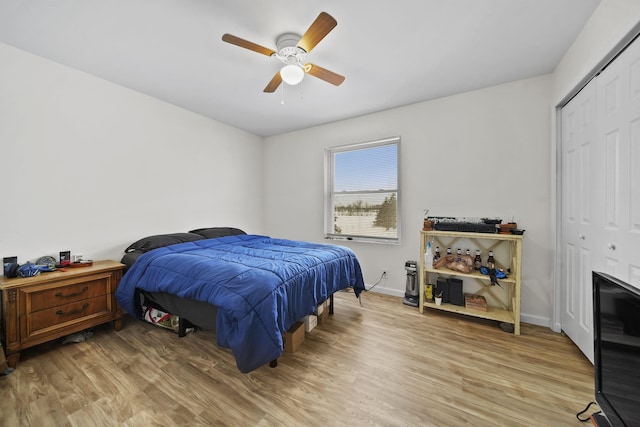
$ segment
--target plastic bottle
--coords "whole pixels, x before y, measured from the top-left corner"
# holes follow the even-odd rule
[[[433,257],[433,263],[435,264],[441,257],[440,249],[439,246],[436,246],[435,253]]]
[[[427,242],[427,245],[425,255],[425,268],[432,268],[433,264],[433,255],[431,247],[431,242]]]

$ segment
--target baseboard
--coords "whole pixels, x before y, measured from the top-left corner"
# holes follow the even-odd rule
[[[521,313],[521,322],[540,326],[549,327],[551,330],[551,320],[547,317],[532,315]]]
[[[404,297],[405,293],[403,290],[392,289],[388,288],[380,287],[379,285],[374,287],[375,288],[371,289],[369,288],[373,285],[366,284],[366,289],[370,290],[372,292],[388,295],[398,297]]]

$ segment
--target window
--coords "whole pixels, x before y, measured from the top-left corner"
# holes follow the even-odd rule
[[[399,243],[400,228],[399,160],[400,136],[375,141],[325,149],[325,237],[330,238],[393,243]]]

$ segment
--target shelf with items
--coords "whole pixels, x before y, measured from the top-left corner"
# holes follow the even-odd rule
[[[421,230],[420,287],[419,309],[422,314],[426,308],[451,312],[513,324],[514,334],[520,335],[521,260],[523,235],[458,232],[430,230]],[[480,251],[482,260],[486,260],[490,251],[494,254],[496,270],[501,270],[508,276],[497,280],[497,284],[491,281],[491,277],[474,270],[468,273],[460,272],[443,267],[435,268],[425,265],[425,255],[427,242],[431,242],[432,247],[436,245],[442,248],[465,247],[475,247]],[[487,297],[487,311],[446,303],[438,305],[433,302],[425,300],[425,285],[437,282],[431,279],[437,276],[448,278],[467,279],[463,285],[465,292],[473,295]]]

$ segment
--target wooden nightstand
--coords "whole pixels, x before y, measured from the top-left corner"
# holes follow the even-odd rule
[[[1,332],[9,366],[16,368],[20,355],[20,350],[77,332],[113,320],[115,330],[120,330],[122,321],[122,311],[115,298],[115,291],[123,274],[124,264],[112,261],[98,261],[87,267],[67,268],[66,272],[58,271],[43,273],[37,276],[28,278],[0,278],[1,304]]]

